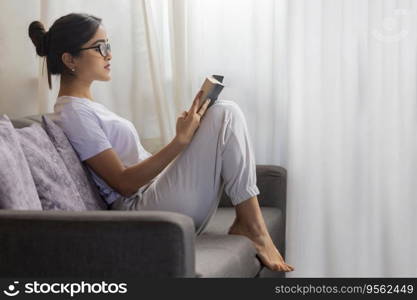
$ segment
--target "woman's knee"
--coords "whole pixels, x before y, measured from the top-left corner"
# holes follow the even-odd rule
[[[207,111],[206,113],[207,115],[211,114],[216,116],[221,115],[221,116],[225,114],[229,116],[231,116],[238,119],[245,119],[244,115],[240,107],[236,102],[229,100],[217,99],[214,103]]]

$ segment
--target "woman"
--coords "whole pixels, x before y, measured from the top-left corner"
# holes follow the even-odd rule
[[[51,74],[60,74],[60,89],[54,110],[57,115],[57,122],[62,128],[81,160],[85,162],[104,199],[115,210],[164,210],[182,213],[193,217],[199,235],[217,208],[219,197],[224,189],[236,209],[236,217],[228,233],[246,236],[253,241],[260,259],[267,268],[278,271],[293,271],[293,267],[285,263],[268,232],[256,197],[259,193],[256,183],[256,168],[247,130],[245,118],[239,107],[231,101],[218,100],[207,110],[208,102],[200,103],[200,93],[197,94],[189,110],[182,113],[177,119],[175,139],[153,156],[143,148],[133,124],[112,112],[93,98],[90,88],[94,80],[107,81],[111,80],[110,71],[111,51],[106,32],[99,18],[90,15],[73,13],[62,17],[55,21],[47,33],[40,22],[34,20],[29,27],[29,35],[35,46],[38,55],[46,56],[49,85],[51,89]]]

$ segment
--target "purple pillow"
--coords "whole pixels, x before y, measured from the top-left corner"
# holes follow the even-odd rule
[[[99,210],[108,209],[108,206],[102,198],[86,167],[81,162],[77,154],[74,150],[68,139],[63,131],[60,127],[43,114],[42,119],[42,123],[45,129],[45,130],[67,168],[68,172],[74,183],[77,190],[81,196],[83,202],[88,210]]]
[[[34,181],[43,210],[64,210],[77,211],[86,210],[86,208],[60,156],[51,142],[47,134],[39,124],[35,123],[27,127],[16,129],[20,144],[25,155]]]
[[[17,135],[14,128],[7,115],[0,116],[0,209],[29,210],[42,210],[42,208],[30,170],[21,147],[19,143]]]

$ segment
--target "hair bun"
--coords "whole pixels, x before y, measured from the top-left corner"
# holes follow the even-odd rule
[[[45,30],[44,26],[41,22],[37,21],[33,21],[29,26],[28,32],[31,39],[36,48],[36,51],[39,56],[46,56],[48,53],[48,47],[49,43],[48,38],[48,34]]]

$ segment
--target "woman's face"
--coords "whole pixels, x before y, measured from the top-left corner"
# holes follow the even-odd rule
[[[109,81],[111,78],[110,74],[111,70],[109,65],[112,58],[111,52],[109,50],[104,58],[101,54],[99,50],[100,49],[96,48],[94,49],[82,50],[79,57],[74,57],[74,64],[75,74],[77,78],[86,81],[91,82],[94,80],[105,81]],[[80,48],[87,48],[99,45],[99,44],[108,42],[107,34],[106,31],[102,25],[100,25],[94,36]]]

